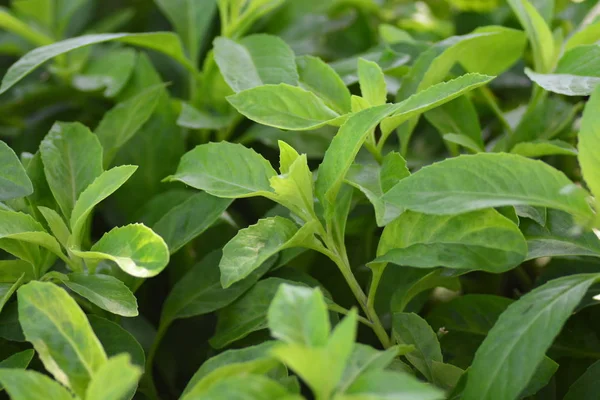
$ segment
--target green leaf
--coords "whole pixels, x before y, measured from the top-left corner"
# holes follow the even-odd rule
[[[280,285],[285,283],[294,284],[293,282],[278,278],[268,278],[260,281],[244,294],[235,301],[226,307],[219,310],[218,315],[218,320],[215,334],[209,341],[212,347],[219,349],[254,332],[267,328],[267,312],[272,300],[275,296]]]
[[[201,48],[203,43],[207,38],[205,37],[209,29],[216,10],[217,1],[213,0],[155,0],[155,2],[171,23],[180,38],[192,61],[196,65],[198,61]]]
[[[351,97],[350,92],[340,77],[331,66],[326,63],[319,58],[307,55],[296,57],[296,63],[299,75],[300,82],[299,83],[301,87],[313,93],[323,100],[326,105],[333,110],[341,115],[345,114],[351,111]]]
[[[267,160],[253,150],[240,145],[227,142],[201,144],[183,156],[175,174],[166,179],[173,181],[179,181],[218,197],[233,198],[259,196],[272,191],[268,180],[277,174]]]
[[[269,84],[281,84],[296,85],[299,78],[295,62],[295,55],[289,46],[279,37],[265,34],[256,34],[245,37],[237,42],[225,37],[219,37],[214,40],[214,57],[227,84],[237,93],[249,89]]]
[[[600,361],[597,361],[588,368],[583,375],[580,376],[570,387],[563,400],[591,400],[595,398],[600,388],[600,381],[598,378],[600,375]]]
[[[537,158],[554,155],[566,155],[577,156],[577,149],[568,143],[560,140],[535,140],[537,141],[517,143],[510,152],[516,154],[523,156],[533,158]]]
[[[340,187],[346,174],[369,132],[373,129],[385,118],[393,115],[394,122],[399,124],[417,115],[458,97],[468,91],[488,82],[493,78],[476,74],[468,74],[454,80],[434,86],[398,104],[377,106],[352,115],[342,126],[340,130],[333,140],[325,155],[323,162],[320,167],[316,187],[316,195],[326,207],[330,207],[335,200]]]
[[[389,152],[383,159],[381,166],[373,164],[353,164],[350,168],[345,178],[345,182],[360,190],[364,194],[374,207],[377,224],[380,227],[385,226],[399,216],[403,210],[382,200],[382,195],[400,180],[405,178],[410,175],[406,162],[399,153],[393,152]]]
[[[533,376],[529,382],[526,388],[519,394],[519,398],[523,398],[525,397],[532,396],[538,392],[548,384],[550,380],[558,369],[560,365],[548,357],[544,357],[537,367],[535,372]]]
[[[215,130],[227,128],[232,124],[237,114],[233,113],[230,115],[222,115],[195,108],[188,103],[182,102],[181,105],[181,112],[177,120],[177,125],[185,128],[196,129],[213,129]]]
[[[95,335],[97,336],[109,357],[116,356],[120,354],[127,353],[131,358],[132,363],[144,369],[146,359],[145,354],[143,349],[136,339],[132,334],[116,323],[95,315],[88,315],[88,319]]]
[[[280,217],[263,218],[255,224],[239,231],[223,248],[223,255],[219,264],[222,285],[225,289],[248,276],[270,257],[293,244],[292,240],[298,231],[298,227],[291,220]]]
[[[533,259],[541,257],[584,256],[600,257],[600,242],[593,232],[579,232],[572,218],[569,214],[555,210],[548,210],[546,224],[542,226],[535,222],[523,221],[521,225],[521,229],[527,241],[528,247],[528,252],[527,259]]]
[[[302,131],[315,129],[328,124],[334,124],[333,120],[341,116],[331,109],[315,94],[302,88],[282,83],[277,85],[269,84],[248,89],[226,98],[230,104],[239,112],[246,117],[261,124],[281,129]]]
[[[45,219],[51,231],[54,236],[59,242],[63,247],[67,248],[69,239],[71,234],[65,222],[61,216],[57,212],[52,209],[45,207],[41,206],[37,208]]]
[[[317,398],[329,398],[341,379],[353,349],[356,335],[357,313],[353,309],[334,329],[326,343],[319,346],[311,346],[298,343],[287,343],[276,346],[270,353],[285,364],[304,380],[306,384],[310,387]]]
[[[527,0],[508,0],[509,4],[516,15],[528,36],[533,52],[536,72],[546,73],[552,70],[555,60],[555,48],[554,39],[551,31],[545,20],[531,3]]]
[[[302,397],[293,396],[285,387],[273,380],[260,375],[248,374],[250,375],[243,375],[227,377],[217,382],[207,390],[201,393],[187,395],[182,400],[222,399],[237,399],[260,400],[282,399],[287,400],[300,400]]]
[[[568,51],[577,46],[593,44],[600,40],[600,22],[595,22],[583,27],[572,34],[564,44],[564,50]]]
[[[416,314],[412,313],[395,313],[393,316],[393,334],[398,344],[414,345],[416,350],[405,355],[405,356],[429,381],[433,381],[434,374],[432,364],[434,361],[439,362],[443,361],[440,345],[437,336],[431,327],[426,321]]]
[[[5,92],[38,67],[55,57],[90,45],[112,41],[117,41],[132,45],[143,47],[160,52],[169,56],[179,62],[189,70],[195,73],[195,68],[186,57],[178,37],[173,32],[155,32],[153,33],[127,33],[105,34],[88,35],[73,38],[34,49],[21,58],[9,68],[0,85],[0,94]]]
[[[16,281],[24,274],[27,281],[34,279],[35,273],[33,266],[28,262],[21,260],[16,259],[14,260],[0,260],[0,282],[5,283],[11,283]]]
[[[104,150],[104,155],[103,160],[105,166],[109,166],[120,148],[135,135],[138,131],[149,119],[158,105],[160,96],[158,94],[164,90],[163,84],[148,88],[148,89],[125,101],[120,103],[104,114],[104,116],[97,127],[95,132]]]
[[[94,207],[113,193],[127,181],[136,170],[137,166],[120,166],[101,173],[78,197],[72,212],[70,219],[70,224],[74,245],[78,247],[81,241],[82,233],[88,217],[91,213]]]
[[[569,96],[586,96],[591,94],[600,83],[600,77],[588,76],[578,76],[570,74],[543,74],[537,73],[526,68],[525,72],[528,77],[542,88],[548,91]]]
[[[55,123],[40,145],[40,151],[44,166],[45,175],[50,188],[65,217],[70,218],[72,211],[79,196],[103,171],[102,164],[102,148],[99,141],[88,128],[79,123]]]
[[[71,393],[61,384],[38,372],[19,369],[0,369],[0,382],[6,389],[13,400],[35,400],[45,398],[56,400],[73,400]]]
[[[357,380],[360,376],[372,371],[381,371],[394,361],[398,354],[398,346],[391,347],[384,351],[379,351],[367,345],[356,343],[348,361],[342,377],[337,389],[338,392],[343,392]]]
[[[525,388],[555,337],[589,288],[598,278],[598,274],[579,274],[553,280],[527,294],[511,305],[500,317],[478,350],[471,368],[463,399],[468,400],[476,399],[480,400],[491,399],[498,400],[513,399]]]
[[[389,371],[371,371],[359,377],[348,389],[345,393],[336,396],[334,400],[358,400],[366,399],[381,400],[385,399],[394,400],[412,399],[425,400],[440,400],[445,398],[444,392],[434,386],[424,383],[409,374]]]
[[[5,142],[0,141],[0,201],[3,201],[31,195],[34,191],[32,183],[27,175],[23,166],[14,152]]]
[[[43,33],[27,24],[18,18],[11,14],[9,10],[2,7],[0,9],[0,28],[7,31],[15,34],[25,39],[32,44],[39,46],[44,46],[52,43],[52,39]]]
[[[579,154],[578,158],[584,178],[593,195],[600,201],[600,173],[600,128],[598,127],[597,112],[600,111],[600,89],[596,89],[586,105],[581,122],[581,128],[579,134]]]
[[[130,356],[126,354],[122,354],[111,358],[101,367],[95,373],[87,389],[85,399],[88,400],[103,400],[124,399],[128,398],[135,389],[138,381],[142,374],[142,369],[130,363]]]
[[[225,289],[221,286],[220,279],[219,261],[222,255],[218,250],[210,253],[199,262],[194,265],[173,287],[164,303],[161,319],[161,325],[167,325],[172,321],[179,318],[186,318],[206,314],[223,308],[230,304],[252,287],[261,276],[272,267],[274,259],[268,260],[247,277]]]
[[[138,315],[137,302],[135,297],[126,285],[118,279],[108,275],[89,275],[81,273],[72,273],[65,276],[68,278],[61,282],[74,292],[85,298],[97,306],[114,314],[129,317],[133,317]]]
[[[479,152],[484,150],[484,145],[481,133],[481,128],[477,112],[470,99],[466,96],[463,96],[427,112],[425,116],[430,123],[437,129],[444,139],[448,139],[445,135],[457,135],[461,136],[463,141],[469,143],[468,149],[475,147],[475,151]]]
[[[326,304],[322,292],[317,288],[313,290],[309,288],[289,285],[280,286],[269,308],[267,318],[269,328],[272,336],[286,343],[310,346],[324,346],[327,342],[331,328]]]
[[[112,98],[118,95],[126,85],[134,70],[137,57],[137,53],[134,49],[126,48],[111,48],[88,60],[83,70],[75,75],[72,80],[72,85],[80,91],[91,92],[102,90],[105,97]]]
[[[49,250],[67,262],[66,258],[63,254],[59,244],[54,237],[50,235],[44,230],[43,226],[33,219],[30,215],[17,212],[0,210],[0,221],[3,221],[0,225],[0,248],[2,239],[12,239],[41,246]],[[36,268],[42,267],[33,261],[37,259],[33,256],[33,260],[26,260],[35,263]],[[37,271],[41,273],[46,271]]]
[[[577,187],[561,172],[540,161],[532,160],[517,155],[484,153],[448,159],[424,168],[409,177],[402,180],[384,196],[384,199],[398,206],[425,213],[442,215],[462,213],[485,208],[512,205],[531,205],[559,209],[570,213],[587,222],[591,218],[586,191]]]
[[[405,266],[423,268],[433,268],[441,265],[449,268],[466,269],[479,269],[497,273],[506,271],[518,265],[524,260],[527,253],[527,243],[516,225],[495,210],[487,209],[464,214],[448,216],[428,215],[407,211],[385,228],[381,238],[377,253],[379,257],[373,262],[390,262]]]
[[[458,384],[461,378],[465,371],[458,367],[451,364],[433,361],[431,366],[433,379],[432,379],[436,384],[439,387],[443,389],[447,392],[453,390]]]
[[[163,214],[159,220],[151,226],[153,231],[163,238],[167,244],[172,255],[184,246],[216,223],[232,202],[232,200],[219,198],[204,192],[194,194],[176,206],[167,211],[163,209],[161,211]]]
[[[224,366],[243,363],[257,360],[267,358],[271,349],[272,349],[276,342],[272,341],[267,341],[258,345],[250,346],[239,349],[234,349],[225,351],[211,358],[204,362],[189,381],[183,393],[185,395],[199,382],[206,376]]]
[[[109,260],[114,262],[125,272],[135,277],[146,278],[158,275],[166,266],[169,260],[169,250],[163,239],[143,224],[131,224],[126,226],[114,228],[106,234],[87,251],[71,250],[74,254],[85,259],[94,260]]]
[[[0,283],[0,313],[8,301],[19,287],[26,282],[25,276],[24,272],[14,283]]]
[[[29,349],[14,354],[6,358],[0,362],[0,369],[13,368],[26,369],[36,352],[32,349]]]
[[[33,281],[23,286],[18,291],[19,320],[27,341],[32,343],[45,367],[58,381],[71,388],[76,394],[83,396],[86,388],[92,377],[106,361],[106,355],[98,339],[94,334],[86,317],[75,301],[62,289],[51,283],[37,282]]]
[[[360,58],[358,61],[358,71],[359,81],[362,97],[372,106],[384,105],[387,101],[387,86],[383,72],[377,63]]]

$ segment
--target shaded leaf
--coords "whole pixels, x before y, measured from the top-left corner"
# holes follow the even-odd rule
[[[30,180],[23,166],[14,152],[5,142],[0,141],[0,201],[3,201],[26,196],[32,194],[34,189]]]

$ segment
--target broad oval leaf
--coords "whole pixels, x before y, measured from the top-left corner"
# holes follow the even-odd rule
[[[95,373],[106,361],[106,355],[98,339],[94,334],[86,317],[75,301],[62,289],[51,283],[34,281],[22,286],[18,291],[19,321],[23,330],[26,340],[32,343],[45,367],[59,381],[73,390],[76,394],[83,396],[92,377]]]
[[[500,317],[477,352],[470,371],[463,398],[465,400],[514,400],[527,385],[552,342],[587,291],[599,278],[599,274],[578,274],[557,279],[537,288],[509,306]]]
[[[6,390],[13,400],[35,400],[45,398],[55,400],[73,400],[73,396],[64,386],[45,375],[38,372],[19,369],[0,368],[0,383]]]
[[[133,317],[138,315],[137,301],[134,295],[125,284],[116,278],[111,276],[98,274],[94,275],[89,275],[82,273],[73,273],[66,275],[66,279],[61,282],[72,291],[85,298],[97,306],[114,314],[129,317]]]
[[[394,121],[400,123],[410,118],[451,100],[471,90],[488,82],[493,78],[477,74],[467,74],[459,78],[433,86],[415,95],[400,103],[373,107],[352,115],[342,126],[327,150],[323,161],[320,167],[316,184],[316,195],[326,207],[331,207],[337,196],[340,187],[347,172],[359,151],[369,132],[377,126],[384,118],[393,115]]]
[[[600,83],[600,77],[590,76],[580,76],[569,74],[541,74],[526,68],[525,72],[528,77],[542,88],[548,91],[569,96],[586,96],[591,94]]]
[[[72,236],[75,246],[78,247],[81,240],[82,231],[85,225],[87,219],[94,207],[113,193],[129,179],[133,173],[137,170],[137,166],[119,166],[104,172],[93,181],[79,196],[71,214],[70,221]]]
[[[3,201],[27,196],[32,194],[34,190],[31,182],[23,166],[14,152],[5,142],[0,141],[0,201]]]
[[[563,173],[540,161],[528,159],[517,155],[497,153],[487,153],[451,158],[424,168],[409,177],[402,180],[384,196],[385,200],[398,206],[424,213],[442,215],[463,213],[479,209],[512,205],[531,205],[559,209],[571,213],[586,222],[592,217],[591,209],[587,202],[588,194],[568,179]]]
[[[106,352],[107,356],[112,357],[120,354],[127,353],[131,358],[132,363],[142,368],[146,367],[145,366],[146,359],[144,350],[140,344],[133,335],[118,324],[114,322],[96,315],[88,315],[88,319],[95,335],[97,336]]]
[[[527,243],[516,225],[493,209],[450,216],[428,215],[407,211],[385,228],[381,238],[378,250],[379,257],[373,262],[390,262],[410,267],[431,268],[439,266],[460,269],[479,269],[496,273],[504,272],[518,265],[524,260],[527,253]]]
[[[114,228],[106,234],[87,251],[70,250],[76,255],[85,259],[96,260],[109,260],[114,262],[125,272],[135,277],[146,278],[152,277],[160,273],[167,266],[169,259],[169,250],[163,239],[143,224],[131,224],[126,226]]]
[[[256,152],[241,145],[227,142],[201,144],[183,156],[181,160],[176,173],[166,179],[173,181],[179,181],[198,189],[203,190],[217,197],[234,198],[258,196],[272,191],[268,180],[277,174],[269,162]]]
[[[0,85],[0,94],[4,93],[22,79],[44,63],[59,55],[94,44],[112,41],[116,41],[147,48],[161,52],[180,62],[184,66],[191,71],[195,73],[195,68],[186,57],[178,37],[173,32],[155,32],[153,33],[133,33],[99,34],[82,36],[69,39],[34,49],[21,58],[9,68]]]
[[[328,124],[336,125],[335,121],[340,115],[326,106],[322,99],[313,93],[302,88],[282,83],[277,85],[269,84],[242,91],[226,98],[230,104],[239,112],[246,117],[261,124],[281,129],[299,131],[316,129]]]
[[[592,400],[597,396],[600,389],[600,361],[597,361],[589,367],[570,387],[563,400]]]
[[[101,367],[97,370],[87,389],[85,399],[88,400],[103,400],[126,399],[132,397],[139,379],[142,374],[142,369],[135,365],[131,364],[130,356],[126,354],[122,354],[111,358]]]
[[[296,69],[295,56],[290,47],[280,37],[264,34],[254,34],[237,41],[224,37],[219,37],[214,40],[214,54],[215,60],[227,84],[237,93],[249,89],[267,84],[278,84],[283,83],[295,86],[298,82],[298,73]]]
[[[40,144],[40,151],[48,184],[64,216],[68,219],[80,194],[103,172],[102,161],[102,147],[96,136],[86,127],[79,123],[64,123],[56,122]]]
[[[600,203],[600,128],[599,124],[600,120],[597,113],[600,112],[600,88],[593,91],[593,93],[585,107],[579,134],[579,154],[578,158],[582,171],[585,180],[592,193],[596,197],[596,201]]]
[[[285,248],[298,231],[297,225],[288,219],[278,216],[259,220],[256,224],[239,231],[223,248],[223,255],[219,264],[219,268],[221,272],[221,284],[226,288],[246,277],[272,256]]]

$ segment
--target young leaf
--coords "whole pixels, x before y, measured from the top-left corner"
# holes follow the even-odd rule
[[[242,91],[226,98],[230,104],[239,112],[246,117],[258,123],[281,129],[299,131],[316,129],[328,124],[335,124],[334,122],[340,115],[325,105],[323,101],[313,93],[302,88],[282,83],[277,85],[271,84],[256,87]]]
[[[102,148],[98,139],[86,127],[79,123],[55,123],[40,145],[40,151],[44,166],[45,175],[50,188],[64,216],[68,219],[80,194],[103,172],[102,161]]]
[[[422,382],[409,374],[389,371],[371,371],[361,376],[348,388],[344,394],[336,396],[335,400],[370,399],[391,399],[396,400],[412,398],[422,400],[440,400],[445,398],[444,392],[431,385]]]
[[[394,361],[399,354],[399,346],[394,346],[384,351],[379,351],[369,346],[358,343],[356,343],[348,361],[342,377],[338,385],[337,391],[343,393],[362,375],[371,371],[381,371]]]
[[[299,79],[295,61],[295,55],[288,45],[280,37],[263,34],[256,34],[245,37],[237,42],[225,37],[217,37],[214,42],[214,57],[227,84],[237,93],[249,89],[268,84],[277,84],[284,83],[290,85],[296,85]]]
[[[182,398],[182,400],[222,399],[228,399],[245,398],[255,400],[269,400],[273,399],[296,400],[300,400],[304,397],[292,395],[285,387],[273,380],[257,374],[249,374],[236,376],[226,377],[218,381],[207,390],[196,394],[192,393]]]
[[[259,196],[272,191],[268,180],[277,174],[268,161],[254,151],[241,145],[227,142],[201,144],[183,156],[176,173],[166,179],[172,181],[179,181],[218,197],[233,198]]]
[[[526,67],[525,72],[528,77],[542,88],[548,91],[569,96],[586,96],[591,94],[600,83],[600,77],[588,76],[580,76],[569,74],[543,74],[537,73],[527,68]]]
[[[305,221],[310,221],[315,219],[313,189],[313,176],[308,166],[307,158],[304,153],[302,156],[298,156],[289,166],[282,167],[281,175],[274,176],[270,180],[270,184],[275,193],[269,196],[271,199],[281,204]],[[285,148],[280,141],[280,154],[285,153]]]
[[[109,260],[115,263],[125,272],[135,277],[148,278],[159,274],[167,266],[169,259],[169,250],[163,239],[143,224],[131,224],[126,226],[114,228],[106,234],[87,251],[70,250],[76,255],[85,259],[94,260]]]
[[[598,274],[578,274],[557,279],[535,289],[511,305],[500,317],[478,350],[469,373],[469,377],[463,398],[467,400],[477,399],[482,400],[489,399],[500,400],[514,399],[525,388],[555,337],[592,284],[598,280]]]
[[[19,369],[2,368],[0,371],[0,384],[5,387],[12,399],[17,400],[35,400],[45,398],[56,400],[73,400],[72,394],[61,384],[38,372]]]
[[[112,41],[116,41],[147,48],[161,52],[171,57],[179,62],[190,71],[195,73],[195,68],[186,57],[178,37],[174,34],[170,32],[156,32],[152,33],[127,33],[105,34],[88,35],[73,38],[34,49],[21,58],[9,68],[0,85],[0,94],[5,92],[38,67],[53,58],[71,51],[95,44]]]
[[[5,142],[0,141],[0,201],[3,201],[28,196],[33,193],[34,190],[31,182],[23,166],[14,152]]]
[[[432,268],[442,265],[446,267],[460,269],[482,269],[486,271],[500,273],[515,267],[523,261],[527,253],[527,243],[516,225],[494,210],[488,209],[459,215],[447,216],[426,215],[407,211],[386,227],[382,235],[377,252],[379,256],[374,262],[391,262],[409,267]]]
[[[96,134],[104,150],[103,164],[108,167],[119,149],[138,132],[142,125],[146,123],[158,105],[159,95],[164,89],[164,85],[159,85],[151,87],[137,95],[123,102],[119,103],[105,114],[95,131]]]
[[[135,297],[128,287],[119,280],[111,276],[98,274],[94,275],[88,275],[81,273],[73,273],[66,275],[66,279],[62,280],[62,283],[74,292],[90,301],[97,306],[114,314],[129,317],[133,317],[138,315],[137,302]]]
[[[95,373],[106,361],[106,355],[99,341],[94,334],[85,315],[74,300],[62,289],[51,283],[33,281],[19,288],[18,295],[19,320],[27,341],[32,343],[45,367],[59,381],[73,390],[76,394],[83,396],[92,377]]]
[[[232,202],[232,200],[219,198],[204,192],[194,194],[176,206],[165,212],[165,209],[161,209],[162,216],[157,222],[152,225],[152,230],[164,239],[168,246],[171,254],[175,253],[184,246],[216,223]]]
[[[161,325],[167,325],[172,321],[179,318],[187,318],[212,312],[223,308],[230,304],[252,287],[261,276],[272,267],[274,259],[269,259],[247,277],[225,289],[221,286],[220,277],[219,262],[221,255],[218,250],[210,253],[203,259],[192,267],[173,287],[164,303],[161,318]]]
[[[587,193],[582,189],[577,187],[561,172],[540,161],[532,160],[517,155],[484,153],[448,159],[424,168],[409,177],[402,180],[384,196],[385,200],[398,206],[425,213],[443,215],[462,213],[485,208],[512,205],[532,205],[560,209],[570,213],[585,221],[590,221],[592,211],[587,203]]]
[[[41,206],[37,208],[45,219],[51,231],[54,236],[59,242],[63,247],[67,248],[70,235],[71,235],[69,229],[61,216],[57,212],[52,209],[45,207]]]
[[[600,388],[600,382],[598,378],[600,375],[600,361],[597,361],[588,368],[583,375],[582,375],[570,386],[569,390],[563,399],[564,400],[591,400],[595,398]]]
[[[539,13],[537,9],[531,4],[529,0],[508,0],[509,4],[516,15],[527,34],[533,50],[536,71],[542,73],[547,73],[552,69],[555,61],[555,48],[554,39],[551,31],[545,20]]]
[[[451,100],[474,88],[489,82],[492,78],[475,74],[468,74],[452,81],[434,86],[398,104],[377,106],[360,112],[351,116],[344,124],[333,140],[325,155],[323,162],[320,167],[316,187],[316,195],[327,208],[335,201],[339,189],[348,170],[366,138],[367,134],[373,129],[386,117],[393,115],[394,122],[400,123],[415,115],[426,111]]]
[[[190,59],[195,66],[198,63],[201,46],[210,27],[211,22],[216,10],[217,1],[213,0],[155,0],[156,4],[170,21],[182,42],[189,55]]]
[[[36,352],[32,349],[28,349],[14,354],[6,358],[0,362],[0,369],[13,368],[26,369]]]
[[[439,362],[443,361],[440,345],[437,336],[428,323],[418,315],[413,313],[396,313],[393,317],[393,333],[396,340],[399,344],[414,345],[416,350],[405,355],[405,356],[429,381],[433,381],[434,374],[432,364],[434,361]]]
[[[600,129],[598,126],[598,118],[596,113],[600,111],[600,88],[595,90],[585,108],[581,124],[581,128],[579,134],[579,155],[578,157],[584,178],[593,195],[600,202]]]
[[[327,342],[330,332],[330,323],[326,304],[322,292],[317,288],[313,290],[309,288],[285,285],[280,286],[269,308],[267,318],[269,328],[273,337],[286,343],[310,346],[324,346]]]
[[[86,222],[94,207],[114,192],[127,181],[136,170],[137,166],[120,166],[101,173],[78,197],[72,212],[70,219],[70,224],[74,245],[78,246],[82,239],[81,236]]]
[[[103,400],[124,399],[134,391],[138,381],[142,374],[142,369],[130,363],[130,355],[122,354],[111,358],[102,366],[96,371],[87,389],[85,399],[88,400]]]
[[[105,97],[112,98],[118,95],[126,85],[134,70],[137,58],[137,53],[134,49],[126,48],[112,48],[89,60],[83,70],[72,78],[72,85],[79,90],[92,92],[102,90]]]
[[[387,86],[383,72],[377,63],[360,58],[358,61],[358,71],[359,81],[362,97],[372,106],[376,106],[385,104],[387,100]]]
[[[566,155],[577,156],[578,150],[568,143],[560,140],[537,140],[530,142],[524,142],[516,144],[511,150],[512,153],[531,158],[539,158],[552,155]]]
[[[315,94],[324,101],[327,106],[336,112],[341,115],[345,114],[351,111],[351,96],[350,92],[340,77],[333,68],[319,58],[306,55],[295,58],[300,80],[299,84],[301,87]]]
[[[260,219],[257,223],[239,231],[223,248],[223,255],[219,264],[219,268],[221,272],[221,284],[225,289],[248,276],[270,257],[291,245],[292,240],[298,231],[298,227],[290,220],[280,217]]]

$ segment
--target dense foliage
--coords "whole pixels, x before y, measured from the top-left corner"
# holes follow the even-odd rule
[[[0,107],[0,396],[18,400],[208,399],[431,400],[597,399],[600,388],[600,65],[600,3],[594,0],[13,0],[0,9],[1,98]]]

